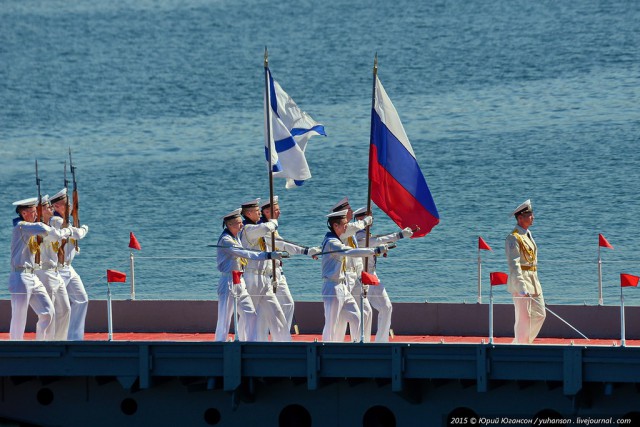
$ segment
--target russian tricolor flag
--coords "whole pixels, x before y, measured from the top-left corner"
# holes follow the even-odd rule
[[[412,237],[421,237],[430,232],[433,227],[439,223],[439,215],[431,194],[396,110],[376,74],[374,101],[371,123],[371,139],[369,165],[369,178],[371,182],[371,200],[401,228],[418,226],[419,230]]]

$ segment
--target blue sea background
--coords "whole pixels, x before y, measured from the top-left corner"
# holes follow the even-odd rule
[[[510,212],[525,199],[532,199],[536,218],[532,231],[539,247],[540,277],[548,303],[598,304],[598,234],[602,232],[616,249],[602,249],[604,304],[620,304],[620,272],[640,275],[638,186],[640,174],[640,2],[620,0],[571,2],[498,0],[489,2],[450,1],[295,1],[116,0],[105,2],[82,0],[3,0],[0,4],[0,196],[5,226],[0,229],[0,276],[9,276],[12,201],[36,195],[34,161],[38,159],[44,192],[52,195],[63,187],[63,163],[71,146],[77,169],[81,205],[80,220],[91,228],[74,263],[92,299],[106,299],[105,269],[129,270],[129,232],[133,230],[143,248],[135,254],[136,299],[215,299],[218,278],[213,247],[221,230],[221,216],[247,200],[269,195],[263,144],[263,53],[267,45],[272,75],[304,110],[325,126],[328,136],[311,139],[306,152],[313,177],[301,188],[285,191],[283,179],[274,182],[282,207],[281,228],[282,237],[308,245],[319,245],[326,230],[324,216],[333,204],[347,195],[355,208],[366,204],[373,59],[377,52],[380,78],[399,113],[438,208],[442,222],[425,238],[402,241],[377,267],[393,301],[477,302],[478,235],[494,249],[482,253],[483,302],[489,302],[488,272],[507,271],[503,241],[515,224]],[[320,301],[321,279],[320,262],[299,256],[284,263],[292,293],[297,300]],[[394,232],[398,228],[378,209],[373,233]],[[626,304],[640,305],[640,289],[625,288]],[[112,286],[116,299],[130,298],[130,283]],[[495,290],[498,303],[511,300],[504,286]],[[4,285],[0,297],[10,297]]]

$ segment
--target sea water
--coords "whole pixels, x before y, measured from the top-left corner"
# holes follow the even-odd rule
[[[507,271],[503,241],[515,224],[511,211],[526,199],[533,201],[536,221],[531,229],[539,247],[539,275],[548,303],[591,304],[598,303],[598,234],[603,233],[615,249],[602,249],[604,304],[620,304],[619,273],[640,275],[638,182],[640,175],[640,2],[619,0],[567,2],[498,0],[489,2],[447,1],[337,1],[119,0],[100,2],[85,0],[4,0],[0,4],[0,198],[5,226],[0,228],[0,276],[9,277],[12,201],[36,195],[34,160],[38,160],[44,193],[53,194],[63,188],[63,164],[71,147],[77,172],[81,222],[91,228],[74,263],[92,299],[106,298],[105,271],[111,268],[129,273],[128,283],[111,286],[116,299],[131,298],[129,232],[134,232],[143,249],[135,254],[136,299],[216,299],[217,279],[214,245],[221,231],[221,216],[250,199],[269,196],[263,129],[264,51],[267,46],[272,75],[303,109],[326,127],[327,137],[314,137],[305,150],[313,177],[303,187],[285,191],[283,179],[273,182],[282,208],[280,231],[284,238],[310,246],[319,245],[326,231],[325,213],[345,195],[355,209],[366,204],[373,59],[378,54],[380,77],[401,118],[438,209],[441,222],[425,238],[405,240],[378,262],[378,272],[393,301],[476,302],[478,297],[478,236],[494,249],[482,252],[482,300],[489,302],[488,272]],[[321,262],[296,256],[283,264],[295,299],[320,301]],[[373,233],[395,232],[399,229],[376,207]],[[624,288],[626,304],[640,304],[640,289]],[[495,289],[497,302],[510,301],[504,286]],[[5,286],[0,297],[9,298]]]

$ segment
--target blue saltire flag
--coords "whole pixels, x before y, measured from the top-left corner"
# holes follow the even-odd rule
[[[272,138],[271,151],[271,161],[273,176],[287,179],[286,188],[292,188],[302,185],[311,175],[305,156],[305,150],[308,140],[315,135],[326,135],[323,125],[316,122],[305,112],[301,110],[293,100],[272,77],[268,67],[267,70],[269,90],[267,94],[269,100],[264,104],[270,107],[270,125],[271,135],[266,130],[267,126],[267,111],[265,107],[265,157],[269,163],[269,138]]]

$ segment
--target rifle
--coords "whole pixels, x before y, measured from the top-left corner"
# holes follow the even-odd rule
[[[80,227],[79,214],[79,201],[77,185],[76,174],[76,168],[73,164],[72,159],[71,150],[69,147],[69,163],[72,176],[73,184],[73,206],[72,210],[73,214],[73,227]],[[75,247],[76,251],[80,251],[77,239],[75,242]],[[67,214],[68,212],[68,206],[67,208]]]
[[[64,264],[65,257],[64,248],[68,241],[68,237],[62,240],[57,256],[58,256],[58,264]],[[65,228],[69,226],[69,205],[68,200],[65,204],[65,207],[62,227]],[[67,165],[66,159],[64,165],[64,182],[65,194],[68,193]]]
[[[41,183],[38,172],[38,163],[36,158],[35,162],[35,166],[36,182],[38,194],[37,217],[37,222],[42,222],[43,220],[42,206]],[[37,248],[35,254],[35,264],[40,264],[41,261],[40,246],[43,240],[39,234],[36,238],[37,244]]]

